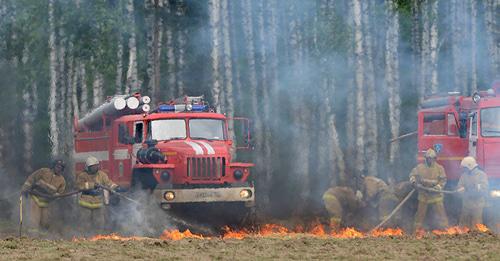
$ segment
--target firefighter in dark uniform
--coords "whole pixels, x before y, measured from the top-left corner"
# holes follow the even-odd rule
[[[29,194],[30,198],[29,218],[30,227],[36,230],[49,228],[50,213],[52,209],[49,198],[45,197],[55,196],[64,193],[66,185],[65,179],[62,175],[65,168],[65,164],[62,160],[58,159],[53,161],[50,168],[42,168],[37,170],[29,176],[23,185],[21,190],[23,194]]]
[[[76,185],[78,189],[83,191],[80,196],[78,202],[80,209],[80,224],[82,227],[84,233],[88,234],[94,231],[99,231],[104,229],[105,219],[105,215],[103,191],[103,187],[113,190],[117,189],[118,185],[112,182],[104,171],[100,170],[100,163],[98,159],[94,157],[90,157],[86,159],[85,170],[76,175]]]
[[[414,227],[415,231],[422,230],[427,214],[433,214],[438,227],[442,229],[448,227],[448,221],[443,202],[444,198],[442,193],[425,190],[425,188],[430,188],[436,190],[443,190],[447,180],[444,168],[436,162],[437,154],[433,149],[428,149],[425,154],[425,163],[418,164],[411,172],[410,177],[410,182],[418,187],[418,204],[417,211],[415,215],[415,223]]]

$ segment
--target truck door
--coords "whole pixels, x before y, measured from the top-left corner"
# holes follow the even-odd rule
[[[132,160],[131,165],[134,166],[136,162],[135,159],[135,155],[137,155],[137,151],[142,147],[142,144],[144,140],[144,135],[145,131],[144,124],[142,121],[138,121],[134,123],[133,133],[133,137],[132,154]]]
[[[470,125],[469,136],[469,142],[468,151],[469,156],[477,157],[477,139],[478,141],[477,132],[477,113],[475,112],[471,115],[470,120],[470,122],[469,127]]]
[[[114,142],[115,145],[113,150],[111,151],[113,159],[113,169],[112,178],[114,182],[118,182],[124,184],[130,181],[131,169],[131,157],[133,138],[130,134],[130,124],[125,122],[120,122],[116,128],[117,132],[116,138]]]

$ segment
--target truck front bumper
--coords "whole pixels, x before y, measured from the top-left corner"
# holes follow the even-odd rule
[[[158,199],[160,204],[192,203],[228,202],[243,202],[247,205],[252,204],[255,200],[254,191],[254,187],[234,187],[230,188],[208,188],[186,189],[156,189],[154,192],[155,197]]]

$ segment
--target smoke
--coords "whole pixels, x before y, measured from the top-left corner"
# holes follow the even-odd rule
[[[270,215],[287,217],[293,214],[302,215],[322,208],[321,195],[330,184],[348,185],[356,174],[376,174],[386,180],[391,177],[398,181],[406,180],[410,170],[415,164],[416,138],[400,140],[400,150],[393,165],[388,160],[388,141],[391,137],[388,113],[388,95],[385,83],[385,41],[387,33],[386,7],[383,0],[359,1],[367,14],[361,28],[363,36],[371,34],[371,41],[364,40],[363,45],[372,44],[371,55],[363,54],[364,63],[372,62],[373,73],[363,66],[365,85],[375,83],[375,95],[370,95],[367,86],[361,86],[364,106],[374,96],[375,107],[364,111],[365,116],[375,112],[376,119],[368,123],[366,130],[356,130],[358,124],[355,76],[354,29],[352,1],[295,1],[258,0],[254,1],[228,1],[230,44],[230,53],[235,115],[249,117],[254,124],[255,151],[249,153],[239,152],[238,159],[255,162],[256,194],[260,204],[269,209]],[[0,70],[2,76],[0,103],[5,112],[0,115],[0,158],[6,169],[1,173],[2,195],[8,196],[29,173],[23,173],[18,167],[29,163],[35,168],[47,164],[50,145],[47,135],[48,117],[45,111],[48,92],[46,34],[33,33],[46,28],[47,14],[42,2],[15,6],[12,0],[0,9],[5,14],[0,33]],[[117,45],[128,41],[131,30],[136,30],[139,78],[147,84],[147,20],[142,1],[135,1],[136,29],[120,23],[126,14],[116,1],[101,1],[97,4],[85,3],[75,9],[74,2],[58,2],[56,21],[61,24],[59,34],[74,37],[60,40],[58,47],[64,48],[64,41],[74,43],[73,58],[88,70],[87,81],[79,82],[77,94],[82,95],[82,86],[98,73],[103,74],[106,95],[113,95],[116,76]],[[451,1],[438,1],[437,30],[438,34],[437,64],[438,90],[444,92],[463,89],[464,83],[471,92],[475,81],[479,89],[485,89],[498,74],[498,43],[497,21],[493,18],[496,10],[488,5],[489,1],[478,1],[476,17],[468,6],[454,7]],[[161,54],[161,96],[157,100],[172,99],[165,94],[211,95],[213,76],[211,50],[213,43],[210,24],[210,7],[206,1],[169,1],[169,10],[161,10],[164,27]],[[422,45],[424,6],[435,1],[394,1],[398,3],[399,25],[399,43],[397,47],[399,86],[401,105],[400,134],[411,132],[417,127],[416,115],[420,85],[431,86],[429,79],[420,78],[421,62],[418,54]],[[172,224],[146,194],[138,197],[144,203],[141,207],[121,201],[121,207],[110,207],[110,215],[124,233],[150,234]],[[25,139],[16,124],[22,120],[22,90],[33,83],[38,83],[38,109],[33,127],[33,152],[18,150]],[[357,170],[356,151],[373,147],[375,142],[378,155],[375,173]],[[222,93],[226,92],[225,62],[221,45],[218,72],[221,77]],[[414,2],[421,3],[417,20],[413,19],[411,9]],[[177,36],[185,34],[186,45],[182,51]],[[364,148],[355,148],[355,138],[364,138]],[[33,153],[32,162],[23,162],[23,153]],[[363,152],[362,164],[368,162],[375,156]],[[334,118],[338,143],[334,139],[330,122]],[[172,15],[178,7],[185,7],[185,15]],[[15,15],[31,10],[41,10],[33,15]],[[127,65],[127,46],[120,59]],[[473,38],[471,21],[478,22]],[[378,137],[372,137],[368,130],[378,130]],[[28,50],[25,64],[21,63],[24,50]],[[166,28],[170,29],[172,40],[168,43]],[[185,55],[182,67],[178,58],[181,53]],[[73,217],[67,217],[68,227],[74,222]],[[181,81],[185,87],[182,91],[176,89]],[[334,150],[339,146],[343,155]],[[219,23],[220,35],[224,23]],[[62,79],[67,72],[62,68]],[[254,87],[251,78],[257,79]],[[267,198],[270,202],[259,201]]]

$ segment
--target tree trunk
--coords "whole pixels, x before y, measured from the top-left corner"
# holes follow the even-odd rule
[[[52,147],[51,150],[51,155],[54,157],[58,155],[59,143],[59,133],[57,119],[56,103],[57,95],[57,62],[56,37],[54,15],[54,0],[49,0],[48,17],[49,15],[49,37],[48,44],[50,52],[49,69],[50,67],[50,81],[49,102],[48,109],[50,121],[49,128],[49,135]]]
[[[177,48],[176,62],[175,60],[176,66],[176,78],[177,92],[177,96],[181,96],[186,94],[185,91],[185,83],[184,79],[186,76],[184,75],[185,71],[185,59],[186,47],[187,43],[186,39],[188,32],[184,27],[185,25],[179,22],[177,24],[177,32],[176,36]],[[179,17],[185,17],[185,1],[181,0],[177,7],[176,15]]]
[[[123,40],[121,32],[118,33],[117,54],[117,66],[116,71],[115,90],[115,94],[122,94],[122,90],[123,66],[123,53],[124,51]]]
[[[135,26],[134,0],[128,0],[127,5],[128,16],[127,17],[130,24],[129,52],[129,63],[127,72],[127,76],[125,93],[132,93],[139,92],[141,88],[140,84],[138,80],[137,61],[137,54]]]
[[[221,112],[221,104],[222,102],[220,98],[221,90],[220,60],[220,0],[209,0],[210,25],[212,46],[211,47],[212,78],[212,85],[211,90],[213,101],[214,106],[217,112]]]
[[[500,8],[500,1],[496,0],[485,0],[485,20],[487,35],[486,37],[488,45],[488,55],[490,58],[490,65],[491,67],[490,72],[489,79],[494,79],[495,77],[499,77],[500,67],[500,45],[498,44],[500,41],[498,11]]]
[[[412,1],[411,10],[412,17],[411,30],[411,47],[412,51],[411,58],[412,56],[412,61],[411,65],[413,66],[414,70],[412,70],[412,86],[417,89],[419,104],[422,102],[423,95],[422,84],[421,73],[423,69],[420,62],[422,50],[421,48],[422,38],[421,22],[422,18],[421,19],[422,14],[421,9],[422,6],[421,1]]]
[[[80,76],[80,63],[77,59],[74,62],[74,69],[72,85],[71,84],[72,92],[72,102],[73,114],[73,118],[79,119],[80,113],[78,101],[78,81],[81,77]]]
[[[89,107],[88,93],[87,80],[85,64],[84,63],[80,63],[79,73],[81,85],[80,109],[81,114],[84,115],[88,112],[90,105]]]
[[[429,58],[430,34],[429,1],[431,0],[424,0],[421,6],[422,10],[421,14],[422,20],[422,28],[421,43],[420,72],[421,74],[419,84],[420,102],[422,102],[427,94],[427,87],[430,83],[429,82]]]
[[[232,66],[231,53],[230,29],[229,18],[230,14],[230,10],[228,7],[228,0],[221,0],[222,26],[223,51],[224,63],[224,81],[225,91],[226,105],[224,113],[226,113],[227,117],[232,118],[234,117],[233,76],[232,72],[233,70]],[[231,140],[235,140],[234,129],[234,121],[229,121],[229,136]],[[237,143],[233,142],[233,152],[235,152],[236,144]]]
[[[430,87],[431,93],[438,93],[438,55],[437,51],[438,45],[438,16],[439,18],[438,9],[438,0],[433,0],[430,7],[430,26],[429,45],[430,53],[429,58],[429,62],[428,66],[431,68],[430,75]]]
[[[366,131],[365,137],[366,141],[365,147],[366,151],[365,155],[366,159],[366,170],[368,175],[373,176],[377,176],[378,148],[377,110],[376,98],[377,98],[376,84],[373,53],[374,43],[372,36],[372,30],[371,26],[372,22],[370,19],[371,15],[370,1],[363,1],[362,22],[364,29],[363,35],[364,45],[364,57],[365,61],[364,65],[366,69],[365,72],[365,85],[367,90],[365,99],[366,101],[365,113],[366,117],[366,123],[369,127]]]
[[[154,75],[154,50],[155,46],[154,42],[155,16],[155,0],[144,0],[145,19],[146,35],[146,64],[147,62],[146,71],[148,83],[147,90],[148,93],[152,93],[153,89],[154,79],[153,81]]]
[[[471,29],[470,33],[471,51],[471,73],[470,71],[471,77],[471,87],[470,89],[472,94],[478,90],[477,67],[477,28],[477,20],[478,14],[477,5],[477,0],[470,0],[470,9]]]
[[[365,146],[364,148],[365,140],[366,127],[365,124],[365,105],[363,88],[365,83],[364,74],[364,70],[365,66],[363,60],[363,52],[364,54],[363,46],[362,23],[361,5],[360,0],[353,0],[352,2],[354,34],[355,78],[356,114],[355,113],[356,122],[355,165],[355,173],[358,175],[364,174],[365,168]]]
[[[160,97],[161,75],[161,55],[163,31],[163,19],[161,15],[155,14],[154,41],[154,51],[153,55],[154,59],[154,65],[153,63],[154,68],[153,81],[152,91],[151,93],[152,97]],[[157,13],[164,9],[164,5],[163,0],[157,0],[156,5]]]
[[[399,33],[399,15],[395,1],[389,0],[385,0],[386,6],[386,29],[387,27],[385,46],[385,82],[388,92],[389,119],[391,136],[392,139],[399,137],[400,119],[400,109],[401,103],[399,93],[399,60],[398,55]],[[391,142],[389,154],[389,161],[391,165],[394,164],[396,159],[399,154],[399,141]]]

